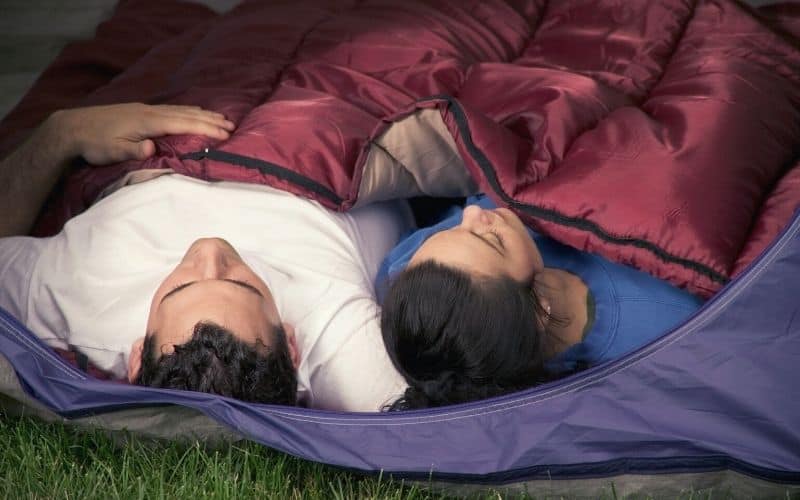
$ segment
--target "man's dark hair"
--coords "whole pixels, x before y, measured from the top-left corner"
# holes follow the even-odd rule
[[[383,305],[381,320],[382,337],[390,358],[409,385],[404,395],[387,409],[394,410],[421,408],[461,403],[496,396],[531,387],[550,378],[545,369],[543,318],[547,315],[542,309],[533,289],[508,277],[475,278],[460,270],[430,261],[406,269],[391,284]]]
[[[210,322],[198,322],[195,326],[191,339],[180,345],[175,345],[173,353],[161,354],[152,334],[147,335],[144,342],[141,369],[134,383],[152,387],[188,390],[211,393],[251,402],[296,405],[297,378],[290,356],[285,332],[281,326],[273,326],[271,346],[254,346],[237,339],[229,330]]]

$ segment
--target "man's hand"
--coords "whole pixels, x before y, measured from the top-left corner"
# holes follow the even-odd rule
[[[42,204],[64,169],[72,159],[81,156],[90,164],[101,165],[135,159],[145,159],[155,154],[155,145],[151,138],[172,134],[199,134],[222,140],[227,139],[234,125],[220,114],[189,106],[149,105],[132,103],[72,109],[55,112],[33,133],[29,139],[0,163],[0,237],[23,234],[29,231]]]
[[[104,106],[71,109],[57,112],[51,117],[52,125],[65,147],[65,154],[70,157],[82,156],[91,165],[102,165],[135,159],[142,160],[155,154],[155,146],[151,138],[167,135],[184,134],[198,134],[221,140],[227,139],[235,125],[220,114],[192,106],[152,105],[129,103]]]

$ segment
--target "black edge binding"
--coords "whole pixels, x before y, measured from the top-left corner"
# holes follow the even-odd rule
[[[209,159],[260,171],[262,173],[273,176],[282,180],[291,182],[303,188],[326,198],[339,206],[343,201],[337,194],[324,186],[304,176],[286,168],[273,163],[254,158],[219,150],[212,150],[208,149],[202,151],[190,153],[181,156],[180,159],[201,160],[207,158]]]

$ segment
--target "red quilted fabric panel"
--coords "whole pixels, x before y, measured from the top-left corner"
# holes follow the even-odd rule
[[[357,199],[361,170],[372,142],[395,121],[420,108],[438,108],[468,168],[482,190],[519,213],[530,225],[568,244],[638,267],[707,297],[761,252],[792,214],[800,198],[796,169],[800,147],[800,46],[790,33],[797,22],[790,11],[771,10],[763,17],[731,0],[698,1],[538,0],[490,1],[356,0],[350,1],[247,2],[225,15],[191,23],[120,63],[127,67],[82,102],[95,103],[125,100],[198,104],[224,113],[239,125],[229,140],[219,144],[200,137],[172,137],[159,140],[156,159],[75,173],[40,227],[50,232],[87,205],[108,182],[131,168],[169,167],[195,177],[265,183],[316,199],[331,209],[349,209]],[[164,21],[153,15],[154,26]]]

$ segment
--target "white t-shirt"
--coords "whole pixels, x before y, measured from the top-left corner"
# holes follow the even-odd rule
[[[132,341],[144,335],[150,302],[157,287],[178,263],[192,242],[201,237],[220,237],[228,240],[272,291],[282,320],[294,326],[301,359],[298,374],[300,400],[313,407],[349,411],[376,411],[402,394],[405,384],[386,354],[379,330],[379,308],[374,299],[373,282],[381,260],[413,222],[406,202],[378,203],[345,214],[333,212],[312,201],[264,186],[227,182],[210,183],[178,175],[168,175],[140,184],[124,187],[68,222],[60,234],[50,238],[15,237],[0,239],[0,304],[51,346],[64,349],[71,346],[85,353],[93,365],[124,378]]]

